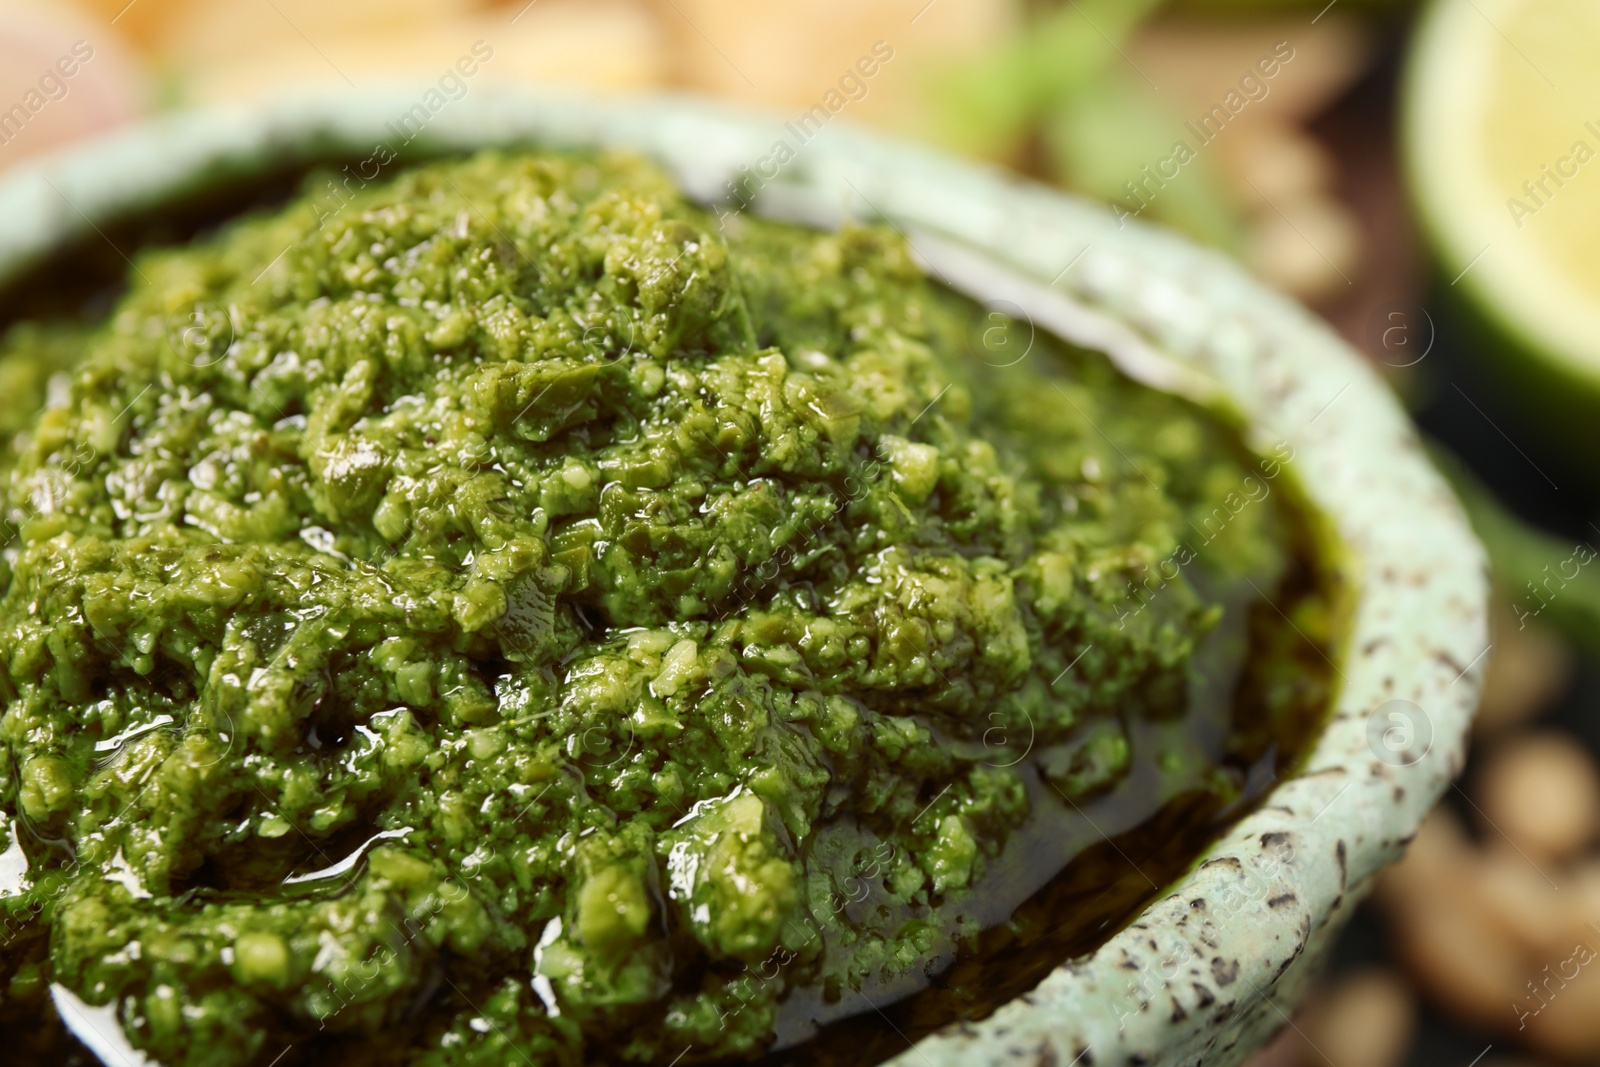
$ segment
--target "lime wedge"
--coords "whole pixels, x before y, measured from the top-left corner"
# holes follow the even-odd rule
[[[1414,197],[1446,282],[1503,334],[1495,356],[1504,369],[1546,371],[1600,404],[1600,62],[1600,4],[1593,0],[1435,0],[1419,25],[1404,90],[1404,152]]]

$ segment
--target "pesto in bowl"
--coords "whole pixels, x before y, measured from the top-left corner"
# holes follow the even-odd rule
[[[1339,623],[1331,547],[1289,473],[1290,446],[1254,456],[1228,421],[941,287],[887,225],[824,232],[695,206],[656,167],[633,156],[492,151],[419,165],[330,203],[316,177],[302,198],[184,245],[139,253],[109,314],[15,325],[0,347],[0,382],[9,385],[0,484],[8,540],[0,566],[0,803],[12,814],[0,1026],[44,1057],[66,1048],[63,1031],[38,1027],[60,1001],[107,1006],[127,1040],[166,1067],[265,1065],[292,1046],[299,1064],[699,1063],[783,1054],[873,1063],[878,1046],[828,1038],[892,1005],[941,1022],[985,1009],[983,962],[1004,956],[1031,974],[1112,933],[1157,886],[1113,893],[1090,854],[1181,829],[1183,861],[1297,761],[1330,705]],[[1058,951],[1016,955],[1047,928]],[[1073,892],[1083,914],[1037,912]]]

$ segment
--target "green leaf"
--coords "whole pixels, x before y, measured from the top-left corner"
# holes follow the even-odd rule
[[[1509,595],[1518,618],[1526,622],[1537,618],[1592,649],[1600,650],[1600,566],[1596,566],[1596,550],[1587,542],[1575,542],[1535,528],[1511,513],[1457,457],[1435,443],[1429,449],[1436,463],[1456,489],[1472,525],[1488,552],[1492,575],[1501,595]]]
[[[1237,206],[1229,198],[1215,172],[1215,162],[1143,83],[1123,77],[1112,77],[1058,100],[1043,124],[1043,139],[1051,162],[1063,183],[1074,190],[1119,205],[1119,217],[1148,217],[1171,225],[1198,239],[1233,251],[1239,247],[1243,225]]]

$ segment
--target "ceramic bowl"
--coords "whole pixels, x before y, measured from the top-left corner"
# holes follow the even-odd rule
[[[1319,319],[1250,277],[1236,263],[1160,229],[1117,220],[1105,207],[832,121],[820,131],[687,99],[603,100],[478,91],[431,112],[411,144],[399,139],[417,125],[419,93],[355,94],[175,116],[12,171],[0,183],[0,284],[15,280],[67,242],[110,240],[114,221],[179,204],[242,177],[318,158],[370,158],[382,144],[401,156],[502,144],[626,148],[657,158],[696,198],[827,227],[847,219],[882,220],[902,231],[928,267],[955,287],[1075,343],[1108,352],[1127,372],[1168,389],[1219,393],[1246,418],[1254,444],[1288,443],[1312,500],[1332,519],[1350,552],[1355,590],[1352,633],[1338,664],[1338,703],[1303,769],[1219,838],[1181,879],[1091,955],[1064,962],[1033,988],[985,1018],[933,1032],[891,1062],[919,1067],[1233,1064],[1283,1026],[1334,936],[1385,865],[1395,860],[1461,765],[1465,737],[1480,689],[1487,651],[1485,560],[1456,500],[1427,460],[1412,426],[1378,376]]]

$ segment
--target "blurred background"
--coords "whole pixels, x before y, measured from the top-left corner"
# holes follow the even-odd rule
[[[461,54],[490,52],[470,86],[540,84],[616,93],[665,89],[713,95],[797,118],[816,109],[974,156],[1103,201],[1118,218],[1163,223],[1236,256],[1265,281],[1304,301],[1373,361],[1412,410],[1490,549],[1496,589],[1487,694],[1463,778],[1349,928],[1320,987],[1254,1067],[1600,1063],[1600,566],[1591,567],[1600,530],[1600,164],[1585,172],[1600,146],[1600,4],[1597,0],[868,0],[122,0],[0,0],[0,169],[160,111],[300,92],[434,83]]]

